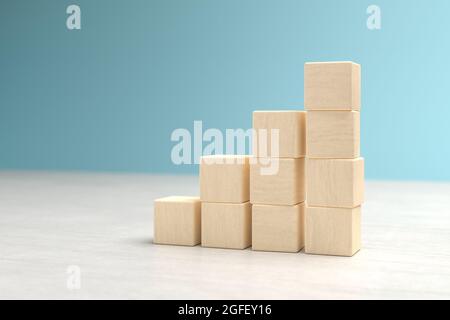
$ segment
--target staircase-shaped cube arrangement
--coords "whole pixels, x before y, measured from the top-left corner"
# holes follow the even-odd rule
[[[200,244],[204,247],[231,249],[244,249],[250,247],[258,251],[299,252],[303,247],[306,253],[329,255],[352,256],[361,248],[361,208],[364,198],[364,159],[360,157],[360,100],[361,77],[359,64],[350,62],[305,63],[304,102],[306,111],[254,111],[253,116],[253,155],[216,155],[200,157],[200,197],[169,197],[155,200],[154,225],[154,242],[160,244],[186,245],[190,246]]]

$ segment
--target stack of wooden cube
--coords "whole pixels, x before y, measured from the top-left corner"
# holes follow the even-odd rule
[[[251,205],[249,201],[249,156],[239,155],[215,155],[213,156],[202,156],[200,164],[200,186],[201,212],[201,245],[205,247],[210,247],[234,249],[245,249],[251,245]]]
[[[305,158],[305,111],[254,111],[253,116],[253,156],[250,168],[250,201],[252,205],[252,250],[291,252],[299,252],[304,246]],[[270,165],[272,169],[265,172],[264,167]],[[274,137],[271,132],[277,133]]]
[[[306,111],[254,111],[253,116],[253,156],[219,155],[201,157],[200,167],[200,197],[169,197],[155,200],[154,242],[162,244],[191,245],[235,249],[244,249],[252,245],[252,250],[290,252],[298,252],[304,247],[305,253],[348,256],[354,255],[361,248],[361,207],[364,196],[364,159],[360,157],[360,99],[361,83],[360,65],[350,62],[305,63],[304,94]]]
[[[304,101],[307,112],[307,138],[306,185],[307,195],[305,253],[352,256],[361,248],[361,207],[364,195],[364,160],[360,156],[360,94],[361,86],[360,65],[350,62],[328,62],[324,63],[305,63],[304,80]]]
[[[200,244],[205,247],[209,247],[233,249],[245,249],[251,245],[251,205],[249,201],[249,162],[250,156],[242,155],[214,155],[200,157],[200,197],[172,196],[155,200],[154,221],[154,242],[158,244],[193,246]]]

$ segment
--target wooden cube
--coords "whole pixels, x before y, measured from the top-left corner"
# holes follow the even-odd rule
[[[200,166],[200,195],[201,201],[211,202],[241,203],[249,201],[249,156],[218,155],[216,156],[202,156]]]
[[[255,204],[284,205],[295,205],[305,201],[305,158],[300,158],[294,159],[284,158],[270,159],[270,161],[277,161],[278,169],[276,174],[263,174],[262,168],[264,168],[262,161],[267,159],[254,158],[250,166],[250,203]]]
[[[235,249],[245,249],[251,245],[251,204],[248,202],[239,204],[225,203],[216,203],[202,202],[201,241],[201,245],[205,247],[209,247]]]
[[[253,141],[253,155],[256,157],[276,157],[297,158],[305,156],[306,134],[306,128],[305,123],[306,115],[306,111],[253,111],[253,126],[254,130]],[[278,129],[278,141],[272,141],[272,137],[271,130]],[[271,147],[274,143],[278,143],[278,152]]]
[[[307,157],[314,158],[356,158],[360,156],[360,112],[322,111],[309,111],[307,114]]]
[[[199,197],[171,196],[154,200],[154,243],[163,244],[194,246],[200,243],[201,231],[201,203]]]
[[[304,246],[304,224],[305,226],[304,203],[293,206],[252,205],[252,249],[262,251],[299,252]]]
[[[361,103],[361,70],[360,65],[352,62],[324,62],[322,63],[306,63],[304,69],[304,104],[306,110],[352,110],[359,111]]]
[[[307,206],[306,211],[305,238],[305,252],[312,254],[332,255],[343,256],[353,256],[361,247],[361,207],[349,209],[345,208],[337,208],[313,207]]]
[[[364,198],[364,158],[357,158],[355,159],[307,159],[306,164],[306,191],[308,199],[308,205],[323,207],[339,207],[352,208],[362,205]]]

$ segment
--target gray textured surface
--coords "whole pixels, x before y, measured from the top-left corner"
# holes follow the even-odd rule
[[[450,184],[382,182],[367,182],[367,200],[363,210],[363,249],[354,258],[345,258],[291,254],[181,247],[152,245],[152,207],[154,198],[172,194],[197,195],[197,177],[173,176],[13,172],[0,172],[0,298],[164,298],[194,299],[199,298],[275,298],[450,298]],[[78,265],[81,269],[81,290],[68,290],[66,269],[70,265]]]

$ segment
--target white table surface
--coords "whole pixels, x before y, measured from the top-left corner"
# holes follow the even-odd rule
[[[281,253],[273,253],[191,247],[164,246],[152,244],[153,198],[169,195],[197,195],[198,181],[196,176],[169,176],[78,173],[4,172],[0,173],[0,298],[75,299],[143,298],[158,299],[348,299],[399,298],[408,299],[425,298],[450,299],[450,184],[402,182],[366,182],[366,202],[363,208],[363,249],[355,256],[351,258]],[[71,265],[79,266],[81,271],[81,288],[76,291],[67,288],[67,268]]]

